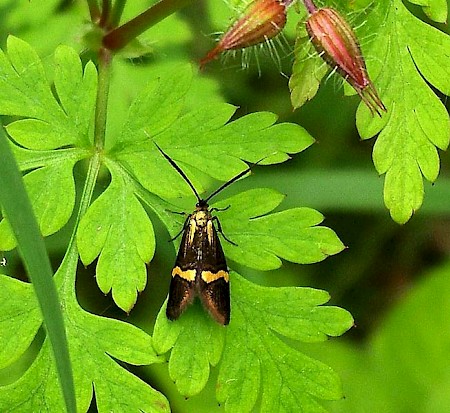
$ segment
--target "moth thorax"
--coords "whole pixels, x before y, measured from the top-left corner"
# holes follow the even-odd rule
[[[207,223],[211,218],[209,212],[204,210],[199,210],[201,211],[197,211],[194,216],[195,221],[198,227],[204,227],[208,224]]]

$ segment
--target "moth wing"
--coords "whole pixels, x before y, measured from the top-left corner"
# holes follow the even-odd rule
[[[171,320],[175,320],[179,318],[189,304],[191,304],[195,296],[195,286],[193,281],[189,281],[183,278],[178,275],[174,275],[172,279],[170,284],[169,295],[166,312],[167,318]]]
[[[181,242],[174,268],[172,272],[172,277],[169,290],[169,295],[166,312],[168,319],[175,320],[179,318],[181,314],[185,311],[186,307],[192,303],[195,297],[195,280],[196,272],[195,268],[196,254],[195,250],[192,248],[192,244],[189,240],[190,231],[193,231],[190,223],[190,215],[185,224]]]
[[[204,237],[202,247],[203,255],[202,268],[214,272],[222,270],[227,270],[227,266],[225,257],[217,231],[211,219],[208,224],[207,236]]]
[[[200,297],[203,305],[217,322],[224,325],[230,324],[230,293],[229,282],[223,277],[222,277],[208,283],[202,280],[201,279]]]
[[[203,305],[217,322],[224,325],[228,324],[230,320],[230,297],[229,276],[225,256],[216,230],[211,220],[210,222],[209,232],[205,240],[205,246],[203,249],[203,259],[199,283],[199,295]]]

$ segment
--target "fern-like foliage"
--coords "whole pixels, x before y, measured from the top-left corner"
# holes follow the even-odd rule
[[[400,0],[384,0],[375,2],[362,1],[355,10],[350,10],[351,5],[336,0],[333,5],[351,20],[351,12],[358,12],[358,18],[354,23],[360,22],[356,31],[361,41],[361,45],[371,77],[387,110],[383,116],[373,116],[364,104],[359,105],[356,118],[357,128],[362,139],[377,137],[373,152],[374,165],[379,174],[385,174],[384,201],[393,219],[399,223],[405,223],[422,206],[424,189],[423,179],[433,182],[437,179],[440,166],[438,150],[447,150],[450,137],[450,120],[447,110],[436,92],[450,96],[450,58],[448,52],[450,48],[450,37],[445,33],[414,16]],[[291,96],[294,107],[299,107],[315,95],[327,71],[327,67],[307,39],[303,18],[299,24],[293,72],[290,82]],[[438,1],[416,1],[412,2],[421,5],[428,16],[437,22],[445,22],[447,17],[447,3]]]
[[[43,236],[57,232],[76,214],[71,245],[55,277],[66,327],[79,411],[87,411],[95,390],[98,412],[168,411],[169,405],[165,397],[125,369],[123,364],[146,365],[161,362],[170,349],[169,370],[181,393],[188,396],[199,393],[208,379],[210,367],[221,362],[217,398],[224,403],[226,411],[251,411],[261,390],[261,411],[288,411],[298,406],[307,411],[322,411],[318,399],[337,399],[342,396],[338,377],[330,368],[294,349],[285,339],[314,342],[342,334],[354,324],[350,313],[338,308],[323,306],[329,298],[326,292],[305,288],[261,288],[232,271],[232,322],[228,328],[218,326],[195,304],[176,323],[166,320],[163,304],[153,337],[132,325],[91,314],[82,309],[76,297],[75,284],[78,256],[86,266],[96,261],[96,279],[101,292],[111,293],[116,305],[129,313],[147,282],[146,265],[152,260],[157,242],[148,210],[164,224],[172,237],[182,229],[182,219],[171,211],[178,210],[177,197],[189,195],[191,190],[157,150],[155,142],[180,164],[201,192],[206,185],[206,177],[224,181],[248,167],[245,161],[272,164],[287,161],[289,155],[303,151],[313,143],[312,137],[298,125],[277,122],[273,113],[255,113],[230,121],[236,108],[223,102],[191,108],[183,103],[194,79],[190,65],[178,65],[150,82],[130,105],[120,129],[107,134],[104,149],[98,150],[93,138],[97,71],[91,61],[83,66],[77,53],[67,46],[58,47],[54,56],[54,90],[50,85],[42,63],[34,50],[24,41],[10,36],[6,52],[0,53],[0,113],[16,117],[7,127],[11,145],[21,169]],[[281,204],[283,196],[271,189],[252,189],[212,205],[221,210],[220,217],[225,233],[238,245],[223,243],[229,261],[262,270],[279,268],[283,260],[299,263],[315,263],[345,248],[333,231],[320,225],[323,219],[321,214],[309,208],[296,208],[271,212]],[[42,322],[36,299],[29,284],[1,275],[0,282],[2,326],[0,365],[4,367],[21,356],[34,339]],[[0,411],[62,411],[64,407],[46,338],[37,357],[19,380],[0,388]],[[73,172],[74,166],[82,160],[88,163],[85,187],[77,204]],[[0,250],[13,249],[16,241],[5,218],[0,224]],[[92,190],[102,166],[107,168],[111,178],[109,185],[92,201]]]

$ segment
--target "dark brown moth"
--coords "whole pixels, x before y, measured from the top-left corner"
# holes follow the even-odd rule
[[[220,223],[217,217],[211,214],[218,209],[208,207],[208,201],[228,186],[248,173],[250,169],[245,170],[226,182],[205,199],[201,198],[190,180],[177,164],[156,144],[161,153],[183,178],[191,188],[198,200],[195,209],[187,218],[181,231],[182,235],[181,243],[172,273],[172,277],[170,285],[166,314],[169,320],[176,320],[193,301],[195,297],[199,297],[203,305],[217,322],[224,325],[228,324],[230,320],[230,301],[229,272],[218,234],[219,233],[230,243],[234,243],[226,238],[222,231]]]

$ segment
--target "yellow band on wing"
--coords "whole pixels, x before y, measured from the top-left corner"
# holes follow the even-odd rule
[[[214,273],[210,271],[202,271],[201,276],[201,277],[206,283],[210,283],[219,279],[222,278],[227,282],[229,282],[229,276],[228,272],[224,270],[221,270],[216,273]]]
[[[196,270],[186,270],[182,271],[180,267],[177,266],[173,268],[172,273],[172,277],[176,276],[177,275],[184,279],[188,281],[194,281],[196,276]]]

